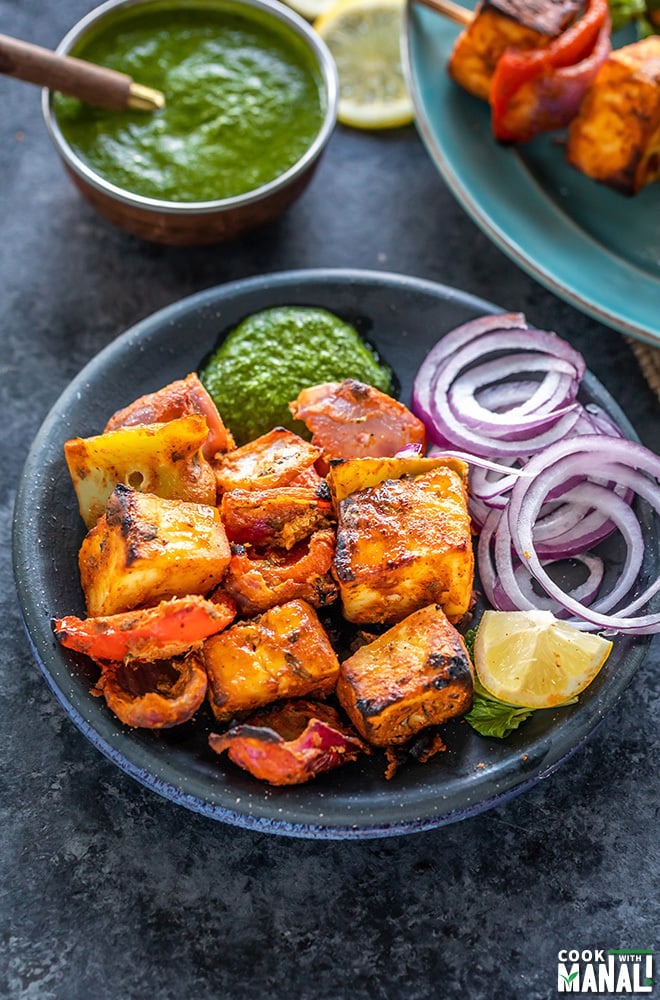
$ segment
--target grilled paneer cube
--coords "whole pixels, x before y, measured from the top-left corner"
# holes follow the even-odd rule
[[[599,71],[570,126],[566,154],[569,163],[593,179],[628,195],[633,195],[660,177],[660,35],[652,36],[612,52]]]
[[[370,643],[364,646],[342,663],[336,691],[342,706],[361,735],[372,744],[382,746],[403,743],[423,728],[445,722],[468,711],[472,702],[474,681],[472,667],[461,636],[451,624],[439,606],[431,605],[415,612]]]
[[[219,458],[216,465],[216,479],[219,494],[232,490],[269,489],[287,485],[311,467],[322,454],[321,449],[313,446],[291,431],[280,427]]]
[[[167,498],[207,504],[215,504],[215,479],[213,471],[201,451],[209,433],[206,419],[198,414],[191,414],[165,423],[122,427],[104,434],[84,439],[76,438],[65,442],[65,456],[78,498],[81,515],[87,527],[92,527],[104,512],[107,499],[117,483],[123,483],[145,492]]]
[[[399,479],[405,476],[418,476],[441,467],[446,467],[454,470],[467,485],[468,477],[468,466],[463,460],[441,455],[431,457],[406,455],[399,457],[359,458],[333,462],[327,478],[328,487],[335,506],[343,499],[351,494],[391,479]]]
[[[338,528],[334,572],[339,584],[345,618],[356,623],[394,623],[430,603],[440,604],[451,621],[459,620],[470,605],[474,567],[466,484],[461,474],[447,465],[421,475],[386,481],[352,494],[338,503]]]
[[[295,600],[278,606],[247,622],[235,624],[224,632],[206,641],[202,648],[202,656],[209,678],[208,696],[214,715],[219,721],[228,720],[235,714],[260,707],[280,699],[292,697],[325,697],[334,690],[339,668],[337,657],[313,608],[303,600]]]
[[[562,0],[558,2],[518,0],[498,0],[482,3],[478,8],[473,20],[457,39],[449,59],[448,70],[451,77],[465,89],[481,99],[488,100],[492,78],[499,59],[507,47],[521,51],[544,48],[574,21],[582,9],[581,0]]]
[[[84,538],[79,555],[81,581],[89,616],[108,615],[158,603],[162,599],[195,594],[205,595],[220,583],[230,561],[230,549],[217,507],[167,500],[118,484],[109,498],[105,514]]]

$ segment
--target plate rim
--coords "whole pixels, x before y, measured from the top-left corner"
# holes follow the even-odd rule
[[[503,224],[482,202],[477,192],[466,184],[444,145],[438,142],[418,81],[413,54],[413,36],[420,18],[443,17],[426,9],[422,10],[413,0],[406,0],[401,36],[402,67],[415,112],[415,124],[429,155],[458,202],[486,236],[521,268],[555,294],[579,310],[624,334],[656,347],[660,347],[660,328],[653,328],[647,320],[628,315],[621,305],[608,307],[578,288],[566,277],[558,276],[555,269],[537,259],[534,254],[527,252],[528,240],[517,241]],[[563,236],[579,242],[581,250],[590,252],[601,265],[611,262],[615,272],[635,278],[643,288],[648,286],[649,293],[660,297],[660,278],[655,278],[603,246],[573,219],[558,208],[528,173],[514,146],[509,148],[520,176],[528,192],[538,192],[538,206],[550,212],[554,224],[559,226]],[[451,25],[458,34],[459,26]]]
[[[309,283],[333,282],[357,287],[361,284],[408,288],[486,312],[501,312],[500,307],[477,296],[434,281],[381,270],[323,268],[290,270],[245,278],[204,289],[160,309],[135,323],[93,356],[64,389],[45,417],[32,443],[20,478],[15,501],[12,529],[12,550],[15,582],[22,616],[31,651],[43,676],[68,716],[93,746],[120,769],[146,787],[167,799],[210,818],[248,829],[292,836],[319,839],[369,839],[414,833],[458,822],[511,799],[554,772],[584,744],[613,707],[643,662],[651,637],[639,637],[624,656],[629,665],[624,676],[609,678],[607,704],[604,712],[587,713],[588,724],[575,742],[558,754],[552,755],[550,732],[542,741],[546,745],[542,766],[499,791],[491,792],[477,802],[448,812],[439,809],[413,820],[366,823],[315,824],[250,814],[205,801],[147,770],[119,750],[83,718],[49,670],[38,642],[31,630],[32,595],[27,584],[29,574],[28,535],[29,488],[45,442],[54,424],[61,424],[68,400],[75,398],[95,372],[102,370],[110,357],[132,348],[150,334],[181,317],[245,292]],[[627,432],[636,437],[634,429],[616,402],[593,376],[589,375],[590,383],[602,391],[622,418]],[[505,761],[501,768],[510,768],[514,761]],[[581,706],[583,713],[590,706]]]

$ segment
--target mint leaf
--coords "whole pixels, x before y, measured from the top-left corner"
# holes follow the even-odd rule
[[[475,673],[473,705],[471,711],[465,716],[465,720],[479,733],[484,736],[504,738],[512,732],[532,713],[533,709],[521,708],[510,705],[494,697],[483,688]],[[466,631],[463,637],[466,648],[472,662],[474,662],[474,645],[477,632],[476,627]]]
[[[516,707],[508,704],[494,697],[487,692],[475,676],[473,705],[471,711],[465,716],[465,720],[481,735],[491,737],[504,738],[511,734],[516,728],[532,714],[533,709]]]

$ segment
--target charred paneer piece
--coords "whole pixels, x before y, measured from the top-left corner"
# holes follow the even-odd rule
[[[371,744],[382,746],[404,743],[423,728],[445,722],[468,711],[472,703],[474,682],[472,667],[461,636],[451,624],[439,606],[431,605],[415,612],[369,644],[363,646],[342,663],[336,691],[341,704],[360,734]]]
[[[492,78],[499,59],[507,48],[514,48],[520,51],[545,48],[581,15],[584,5],[581,0],[492,0],[478,6],[473,20],[457,39],[449,59],[448,70],[451,77],[465,89],[481,99],[488,100]]]
[[[465,478],[453,468],[442,466],[422,475],[389,480],[351,494],[338,502],[338,528],[334,572],[338,581],[345,617],[352,622],[389,624],[400,621],[412,612],[433,603],[441,604],[450,620],[456,621],[464,615],[470,604],[473,583],[474,563]]]
[[[207,640],[202,646],[202,656],[209,678],[208,700],[217,721],[227,720],[238,713],[258,708],[283,698],[300,697],[325,697],[334,690],[339,670],[337,657],[313,608],[303,600],[294,600],[273,608],[254,619],[234,625],[222,633]]]
[[[220,583],[230,562],[230,548],[217,507],[168,500],[140,492],[119,483],[111,494],[104,514],[83,540],[79,555],[81,581],[89,616],[108,615],[158,603],[162,599],[195,594],[205,595]]]
[[[219,457],[215,466],[218,495],[234,490],[270,489],[288,485],[312,467],[323,452],[320,448],[315,447],[287,429],[279,427],[247,444]]]
[[[660,177],[660,36],[654,35],[612,52],[600,69],[569,129],[566,157],[570,164],[591,178],[628,195],[633,195]]]

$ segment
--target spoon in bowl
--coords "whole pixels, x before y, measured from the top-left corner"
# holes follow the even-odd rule
[[[0,33],[0,73],[78,98],[83,102],[112,111],[140,110],[145,111],[154,111],[163,107],[166,101],[162,92],[135,82],[130,76],[74,57],[60,55],[48,49],[4,35]]]

